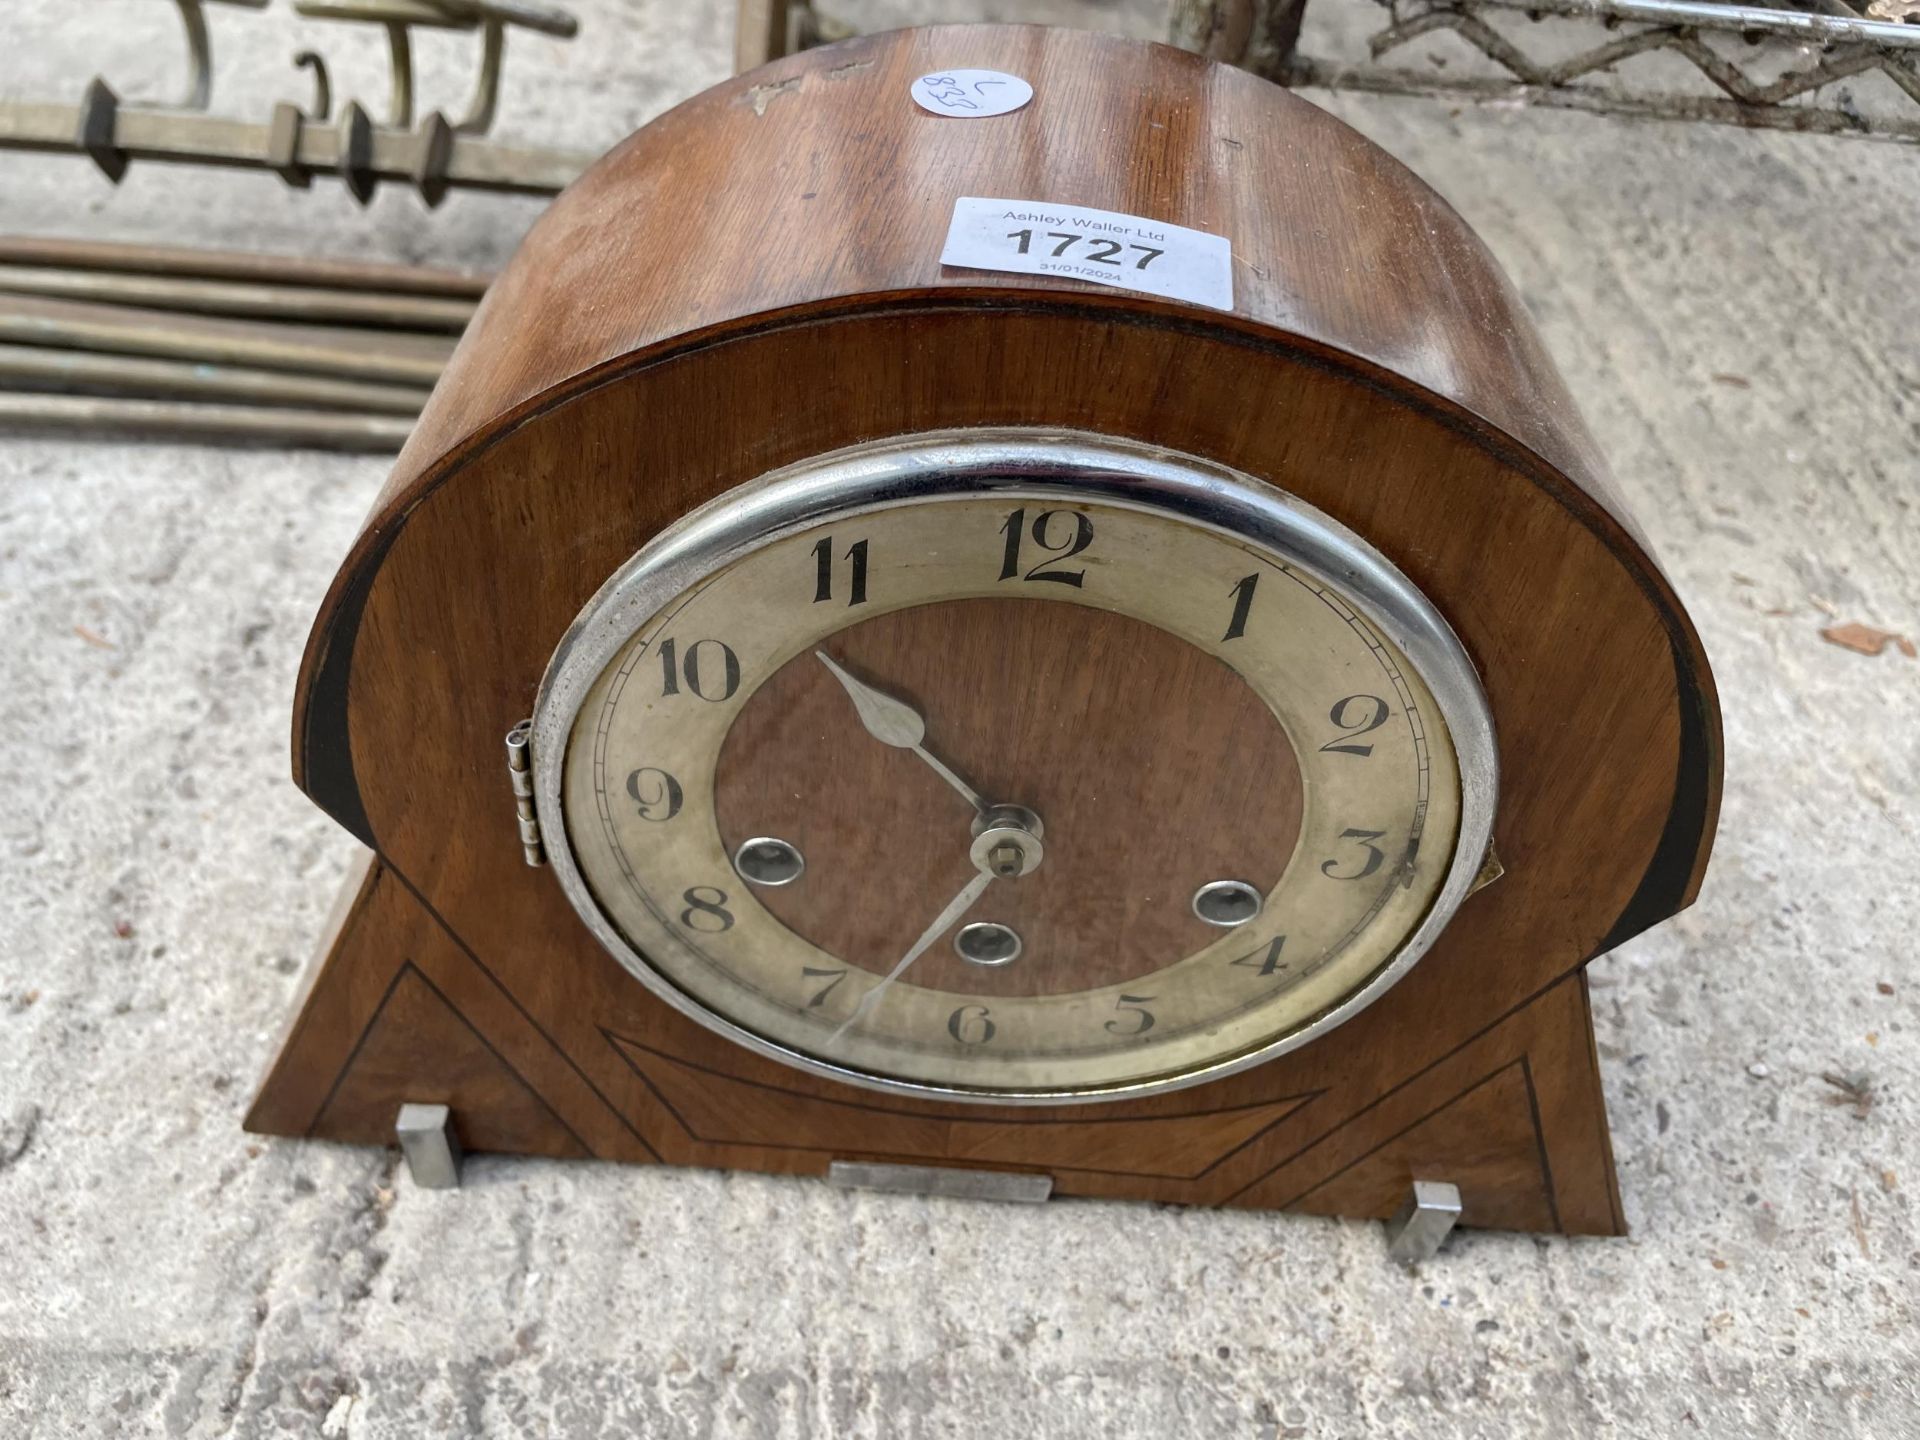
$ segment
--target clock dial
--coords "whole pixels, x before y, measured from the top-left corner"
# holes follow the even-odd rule
[[[740,548],[643,614],[619,612],[625,632],[581,690],[563,741],[566,847],[603,938],[640,977],[698,1017],[800,1064],[863,1081],[981,1097],[1086,1098],[1182,1083],[1287,1044],[1332,1016],[1392,967],[1455,873],[1463,795],[1451,733],[1426,680],[1355,602],[1316,573],[1247,538],[1143,503],[985,478],[976,489],[850,507]]]

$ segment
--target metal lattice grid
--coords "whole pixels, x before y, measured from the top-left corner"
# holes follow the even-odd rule
[[[1321,0],[1306,8],[1303,41],[1274,67],[1288,84],[1437,96],[1910,141],[1920,140],[1920,22],[1920,0],[1762,0],[1740,5],[1711,0],[1379,0],[1367,7],[1350,0]]]

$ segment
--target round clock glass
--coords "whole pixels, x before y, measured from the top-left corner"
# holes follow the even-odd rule
[[[1440,615],[1384,558],[1330,518],[1251,478],[1168,452],[1078,435],[966,431],[866,447],[797,466],[725,495],[658,536],[607,582],[560,645],[541,689],[532,738],[536,795],[550,857],[566,893],[604,945],[652,990],[704,1024],[800,1068],[879,1088],[1005,1103],[1097,1100],[1192,1084],[1291,1049],[1354,1014],[1412,966],[1468,892],[1488,844],[1496,780],[1490,717],[1471,664]]]

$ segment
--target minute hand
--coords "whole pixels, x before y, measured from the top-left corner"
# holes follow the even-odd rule
[[[979,899],[995,877],[992,873],[984,870],[975,876],[933,921],[887,975],[863,997],[854,1010],[835,1030],[829,1038],[828,1044],[835,1043],[867,1014],[894,981],[902,974]]]
[[[982,798],[949,767],[923,747],[925,724],[923,717],[911,706],[855,678],[823,651],[815,650],[816,656],[838,680],[848,693],[863,726],[873,737],[890,746],[911,750],[979,811],[984,812],[986,807]]]

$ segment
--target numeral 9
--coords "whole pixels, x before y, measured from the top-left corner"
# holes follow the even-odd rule
[[[625,783],[626,791],[638,807],[639,818],[655,822],[664,822],[672,819],[681,811],[684,796],[681,785],[671,774],[655,767],[643,767],[630,772]]]

